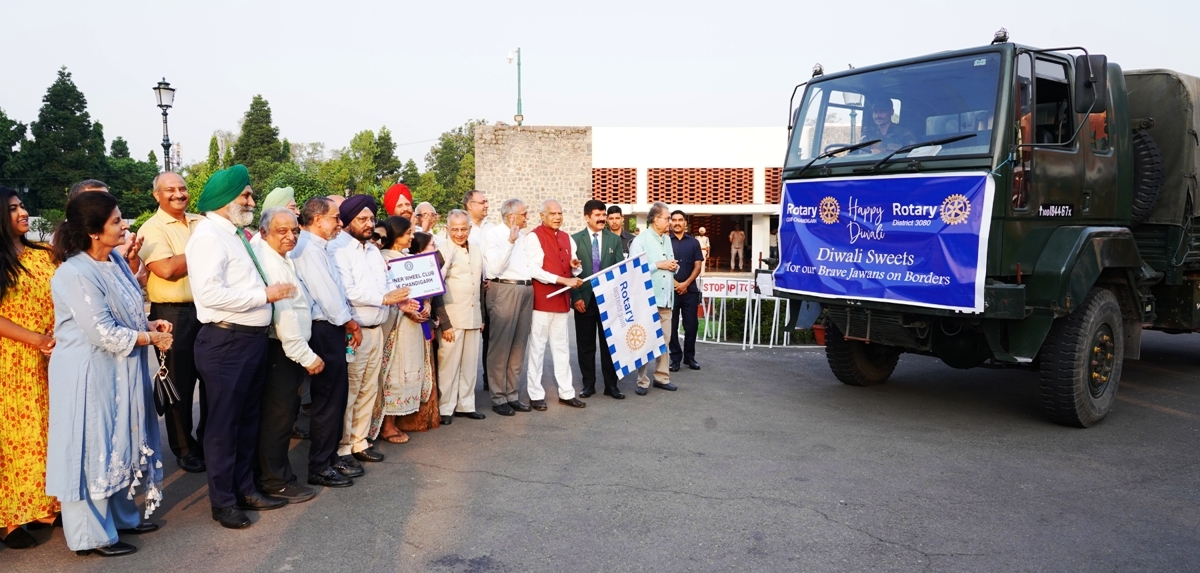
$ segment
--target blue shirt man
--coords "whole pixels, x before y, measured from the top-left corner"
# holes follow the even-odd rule
[[[686,364],[693,370],[699,370],[700,366],[695,359],[695,343],[698,324],[698,310],[700,299],[700,293],[696,280],[700,273],[704,256],[699,240],[686,232],[688,225],[685,212],[678,210],[671,213],[670,220],[671,229],[670,238],[674,255],[678,263],[678,268],[674,274],[674,299],[669,346],[670,350],[670,360],[669,371],[674,372],[679,371],[681,363]],[[679,326],[681,319],[685,330],[684,343],[681,348],[679,340]]]

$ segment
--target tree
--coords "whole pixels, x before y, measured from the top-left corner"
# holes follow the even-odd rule
[[[18,178],[28,180],[30,189],[26,206],[37,213],[43,208],[64,208],[68,186],[77,181],[102,175],[106,148],[101,124],[92,122],[87,110],[86,98],[73,82],[70,74],[64,66],[59,70],[57,79],[47,90],[37,120],[30,125],[32,140],[23,143],[15,165],[5,169],[19,169]]]
[[[461,207],[461,194],[457,197],[438,182],[436,173],[429,171],[420,175],[418,184],[413,190],[413,199],[415,204],[425,201],[431,203],[444,220],[449,210]]]
[[[425,158],[427,172],[434,172],[438,181],[445,189],[459,188],[463,185],[456,185],[462,163],[465,156],[474,153],[474,132],[476,126],[486,123],[486,120],[471,120],[461,126],[441,134],[437,143],[430,149]],[[471,174],[468,190],[475,184]]]
[[[143,212],[156,210],[158,205],[152,194],[153,179],[159,172],[160,167],[156,162],[140,161],[127,157],[111,157],[107,159],[105,171],[102,178],[109,186],[110,190],[117,199],[122,215],[128,218]],[[119,141],[123,141],[118,137],[114,142]]]
[[[111,145],[110,158],[123,159],[131,157],[127,142],[122,137],[118,136],[112,141]]]
[[[0,182],[5,179],[7,171],[6,167],[16,159],[17,155],[16,147],[24,142],[27,127],[22,123],[9,119],[5,113],[0,108]]]
[[[266,183],[261,190],[264,194],[277,187],[292,187],[295,192],[295,198],[297,205],[302,207],[304,203],[312,197],[328,195],[341,190],[331,187],[313,174],[307,173],[294,163],[289,162],[283,164]],[[256,196],[260,190],[256,189]]]
[[[375,177],[376,181],[382,183],[384,179],[389,179],[399,174],[402,166],[395,154],[396,146],[392,139],[390,130],[386,126],[382,126],[375,142],[376,146],[376,153],[374,160],[376,170]]]
[[[415,163],[411,158],[404,165],[400,172],[399,181],[407,186],[411,189],[415,189],[420,181],[420,174]]]
[[[215,133],[211,138],[210,141],[207,160],[207,167],[210,173],[215,171],[221,168],[220,153],[219,141]]]
[[[280,162],[292,162],[292,152],[291,145],[287,138],[284,138],[281,145],[281,151],[279,159]]]
[[[158,159],[156,154],[152,149],[148,155],[147,161],[155,165],[158,165]]]
[[[48,235],[52,234],[59,223],[65,219],[64,211],[57,209],[44,209],[40,217],[35,221],[31,225],[33,231],[38,233],[39,237],[39,241],[44,241]]]
[[[234,158],[233,147],[227,147],[223,157],[221,164],[221,168],[226,168],[232,166],[235,162]]]
[[[452,188],[450,189],[454,195],[460,198],[464,196],[467,191],[474,189],[475,183],[475,162],[473,153],[466,153],[460,162],[459,171]]]
[[[184,179],[189,191],[189,212],[196,212],[196,207],[203,188],[212,174],[217,170],[215,169],[210,170],[207,162],[199,162],[194,164],[182,167],[179,172]]]
[[[260,95],[254,95],[249,110],[245,113],[240,134],[234,146],[233,161],[246,166],[250,173],[252,186],[257,187],[270,178],[279,167],[282,150],[278,128],[272,125],[272,118],[269,103]]]
[[[303,143],[292,144],[292,160],[300,169],[308,173],[313,174],[319,170],[320,166],[325,160],[325,144],[318,142],[305,144]]]

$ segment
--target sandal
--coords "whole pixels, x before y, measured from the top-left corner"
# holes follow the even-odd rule
[[[23,549],[32,548],[38,544],[31,534],[21,527],[18,527],[7,534],[0,542],[11,549]]]
[[[379,437],[383,440],[393,444],[402,444],[407,443],[410,439],[408,435],[403,432],[398,432],[394,434],[386,435]]]

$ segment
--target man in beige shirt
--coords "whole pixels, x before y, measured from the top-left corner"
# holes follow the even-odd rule
[[[454,416],[479,420],[486,418],[484,414],[475,411],[475,393],[481,348],[482,311],[481,292],[483,273],[483,249],[479,243],[468,239],[471,228],[467,212],[456,209],[449,212],[447,219],[448,240],[439,249],[445,262],[442,268],[447,290],[443,298],[448,321],[437,325],[441,338],[438,356],[439,409],[443,426],[452,423]]]
[[[199,378],[194,359],[194,343],[200,327],[189,282],[185,248],[195,226],[204,217],[185,212],[189,201],[188,187],[178,174],[166,172],[158,175],[153,181],[153,195],[159,204],[159,209],[139,230],[142,243],[138,254],[149,271],[146,287],[151,304],[150,319],[164,319],[175,325],[176,342],[165,355],[165,364],[181,399],[167,409],[165,416],[168,445],[177,458],[178,466],[188,472],[202,472],[206,470],[202,446],[207,415],[207,401],[204,384]],[[200,416],[193,435],[193,400],[198,386],[200,394]]]

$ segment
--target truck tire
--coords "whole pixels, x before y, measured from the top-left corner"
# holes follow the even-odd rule
[[[860,341],[846,340],[835,324],[829,324],[826,328],[826,356],[831,370],[837,379],[845,384],[855,386],[866,386],[882,384],[889,378],[897,364],[900,351],[896,347],[880,344],[867,344]]]
[[[1118,300],[1112,291],[1094,287],[1081,304],[1070,314],[1056,320],[1052,326],[1040,355],[1040,393],[1045,412],[1055,422],[1063,425],[1084,428],[1092,426],[1104,418],[1112,406],[1119,382],[1124,354],[1124,342],[1123,323]]]
[[[1165,169],[1162,155],[1154,139],[1145,130],[1138,130],[1133,133],[1132,142],[1134,170],[1134,193],[1132,206],[1131,227],[1139,225],[1149,217],[1158,199],[1160,191],[1165,181]]]

